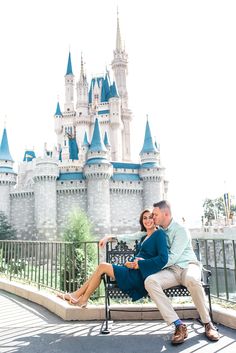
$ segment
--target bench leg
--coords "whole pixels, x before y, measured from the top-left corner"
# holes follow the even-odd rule
[[[102,325],[101,328],[100,332],[103,334],[109,334],[110,332],[108,320],[110,320],[111,316],[110,318],[110,312],[109,308],[110,304],[109,296],[106,287],[105,290],[105,320]]]

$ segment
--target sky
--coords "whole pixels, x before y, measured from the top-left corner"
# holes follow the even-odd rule
[[[134,162],[138,160],[143,141],[147,114],[153,135],[160,145],[162,163],[166,170],[166,176],[169,181],[169,191],[168,198],[172,204],[173,212],[177,219],[183,217],[190,226],[200,225],[203,199],[221,197],[225,191],[236,195],[235,137],[236,130],[236,2],[225,0],[185,0],[161,0],[115,0],[85,0],[9,0],[0,2],[0,27],[1,45],[0,68],[0,134],[6,124],[11,154],[16,163],[22,160],[25,149],[35,149],[37,156],[42,155],[44,143],[51,149],[56,142],[53,118],[58,97],[62,108],[64,103],[64,80],[69,50],[71,51],[73,72],[78,80],[80,68],[80,57],[82,51],[88,80],[94,75],[104,73],[106,68],[110,69],[115,47],[117,11],[118,5],[121,34],[129,59],[128,78],[129,106],[133,113],[132,132],[132,153]]]

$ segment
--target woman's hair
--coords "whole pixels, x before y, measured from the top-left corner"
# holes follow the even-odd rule
[[[146,229],[143,224],[143,217],[144,213],[148,212],[151,213],[152,213],[152,210],[150,209],[145,209],[145,211],[144,209],[140,215],[139,222],[141,227],[141,231],[146,231]]]

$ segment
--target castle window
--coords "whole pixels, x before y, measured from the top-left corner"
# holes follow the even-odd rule
[[[6,177],[8,174],[9,173],[6,173]]]
[[[68,113],[70,110],[68,107],[67,109]]]
[[[81,183],[82,183],[81,179],[80,182]]]
[[[71,184],[73,184],[73,181],[70,181]]]
[[[61,182],[61,184],[64,184],[64,182]]]

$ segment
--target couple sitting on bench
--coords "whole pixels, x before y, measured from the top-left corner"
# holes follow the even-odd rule
[[[176,345],[184,342],[188,335],[187,328],[185,324],[181,321],[173,308],[169,299],[162,290],[179,285],[184,285],[189,291],[205,328],[205,334],[208,339],[212,341],[219,341],[219,333],[211,321],[201,281],[201,265],[198,261],[192,247],[191,237],[189,231],[173,220],[170,205],[167,201],[163,200],[153,205],[153,210],[144,210],[140,216],[140,220],[141,230],[137,253],[132,262],[127,262],[122,266],[106,263],[99,264],[97,268],[89,280],[84,283],[81,288],[72,293],[58,294],[59,297],[83,308],[86,307],[88,300],[101,283],[102,274],[106,274],[110,277],[115,279],[120,289],[131,297],[134,302],[148,294],[155,303],[166,323],[175,325],[175,331],[172,337],[172,344]],[[112,239],[112,236],[107,236],[100,240],[99,245],[103,248],[107,242]],[[132,239],[132,235],[125,235],[126,238]],[[119,240],[123,240],[124,236],[119,236]],[[135,236],[137,239],[137,232]]]

